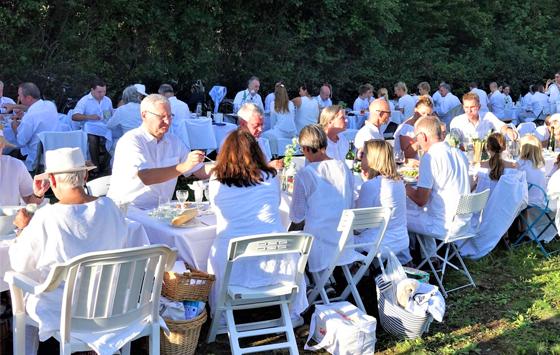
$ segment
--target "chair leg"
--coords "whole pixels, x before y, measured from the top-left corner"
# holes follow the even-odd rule
[[[447,298],[447,293],[443,285],[442,279],[440,279],[439,274],[435,268],[431,260],[432,255],[428,255],[428,254],[425,249],[423,242],[420,237],[417,233],[416,237],[421,249],[421,250],[424,255],[427,255],[425,260],[421,262],[421,264],[417,267],[419,268],[427,262],[429,265],[442,293],[445,298]],[[436,256],[437,254],[437,248],[436,250]]]
[[[131,343],[129,342],[123,346],[120,351],[121,355],[130,355]]]
[[[71,355],[72,353],[71,347],[70,343],[61,342],[60,345],[60,355]]]
[[[346,288],[343,293],[343,295],[346,294],[348,289],[350,290],[359,309],[360,309],[364,312],[366,312],[365,307],[362,300],[360,295],[357,289],[357,286],[353,277],[349,269],[348,265],[343,265],[342,268],[344,274],[348,284]]]
[[[210,329],[209,330],[207,339],[207,343],[211,343],[215,341],[220,321],[221,316],[222,318],[223,312],[221,311],[215,311],[212,318],[211,323]]]
[[[160,334],[159,323],[155,323],[151,325],[152,329],[151,333],[149,337],[149,354],[152,355],[159,355],[160,353]]]
[[[25,321],[25,313],[21,314],[14,314],[13,319],[13,353],[17,355],[26,353],[25,344],[26,333],[25,330],[26,326]]]
[[[239,343],[239,336],[235,322],[232,309],[230,308],[225,310],[226,316],[228,332],[228,335],[230,343],[230,347],[232,354],[241,354],[241,349]]]
[[[463,269],[463,272],[465,275],[469,280],[470,284],[474,287],[476,287],[475,283],[459,252],[459,251],[453,242],[452,244],[451,242],[451,247],[453,248],[457,258],[458,258],[461,265]]]
[[[297,343],[293,329],[291,321],[289,309],[287,303],[283,303],[280,305],[283,321],[284,323],[287,342],[289,343],[289,349],[290,355],[294,355],[299,354],[297,346]]]

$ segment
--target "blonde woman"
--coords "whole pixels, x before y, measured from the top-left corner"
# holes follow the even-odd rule
[[[332,105],[334,106],[327,107],[322,110],[320,116],[320,124],[325,132],[327,137],[327,145],[326,154],[332,159],[344,161],[350,146],[348,141],[342,133],[346,130],[347,122],[344,109],[338,105]]]
[[[395,110],[394,104],[390,99],[388,92],[388,89],[383,87],[384,88],[380,88],[377,92],[377,97],[385,99],[389,104],[390,106],[390,110],[393,111]]]
[[[528,184],[532,184],[540,186],[546,192],[545,160],[543,155],[541,141],[535,136],[530,134],[521,138],[520,142],[521,146],[521,150],[519,159],[517,163],[519,170],[525,171]],[[544,203],[544,197],[542,193],[539,189],[531,188],[529,191],[528,200],[530,205],[537,205],[542,206]]]
[[[270,117],[271,125],[273,128],[263,133],[263,137],[269,140],[271,151],[281,155],[284,153],[283,149],[279,149],[277,141],[280,138],[293,138],[297,133],[294,120],[295,116],[295,106],[289,99],[287,91],[284,84],[280,82],[275,85],[275,98],[272,105]]]
[[[392,147],[388,142],[381,140],[369,140],[364,145],[364,152],[361,163],[362,172],[367,181],[361,186],[359,197],[356,203],[358,208],[375,207],[385,207],[392,208],[393,212],[385,233],[381,246],[389,248],[397,255],[402,263],[408,263],[411,259],[409,248],[409,238],[407,230],[406,205],[406,193],[405,186],[397,171]],[[357,236],[356,242],[372,241],[378,235],[376,230],[367,229]]]

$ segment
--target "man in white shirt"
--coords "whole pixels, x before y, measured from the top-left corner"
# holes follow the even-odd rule
[[[405,120],[409,118],[413,115],[416,101],[412,96],[407,93],[407,85],[403,82],[397,82],[394,87],[394,91],[397,97],[399,97],[398,101],[398,105],[399,109],[403,114]]]
[[[265,114],[269,114],[271,112],[273,103],[274,103],[275,98],[275,94],[274,91],[270,93],[265,97],[264,110]]]
[[[549,102],[551,106],[551,114],[558,112],[558,105],[560,102],[560,72],[556,72],[554,81],[551,79],[547,80],[545,89],[546,93],[549,97]]]
[[[488,112],[481,116],[479,112],[480,107],[478,95],[474,93],[468,93],[463,96],[463,108],[465,113],[454,118],[451,122],[450,129],[461,133],[463,139],[468,138],[472,138],[483,139],[490,134],[492,130],[499,132],[507,136],[511,139],[517,139],[518,135],[514,129],[498,119],[493,113]]]
[[[3,96],[4,84],[1,80],[0,83],[0,114],[3,113],[7,113],[8,110],[7,109],[6,105],[15,105],[15,104],[14,100],[8,97]]]
[[[452,111],[462,104],[457,97],[451,93],[451,87],[446,83],[441,83],[438,89],[441,98],[438,100],[439,104],[436,109],[436,113],[437,113],[441,121],[448,125],[452,118],[451,110]]]
[[[480,102],[480,107],[481,105],[480,111],[481,113],[485,113],[489,111],[488,105],[489,101],[487,93],[483,90],[479,89],[477,83],[473,81],[469,84],[470,92],[475,93],[478,95]]]
[[[353,111],[358,112],[357,117],[358,122],[355,122],[355,127],[352,123],[351,128],[356,128],[357,129],[361,128],[368,115],[369,107],[370,103],[374,100],[373,95],[373,86],[368,83],[359,86],[359,96],[355,100],[353,106]]]
[[[531,122],[537,119],[543,120],[549,113],[550,109],[549,98],[544,92],[544,86],[541,84],[531,85],[534,91],[530,97],[530,99],[524,99],[524,105],[525,111],[519,114],[519,119],[523,122]]]
[[[501,120],[504,119],[504,113],[506,100],[505,95],[498,90],[498,86],[496,82],[491,82],[489,86],[491,93],[489,97],[489,109],[495,116]],[[481,109],[482,111],[482,104]]]
[[[167,133],[172,121],[171,107],[167,98],[158,94],[153,94],[146,97],[141,104],[142,125],[128,132],[119,140],[115,152],[111,184],[107,195],[118,203],[130,202],[136,207],[142,209],[151,209],[157,207],[160,201],[171,199],[175,189],[177,178],[181,174],[186,176],[192,174],[201,179],[207,178],[209,174],[209,167],[202,164],[205,158],[202,151],[190,151],[176,136]]]
[[[426,250],[424,257],[431,256],[435,249],[435,240],[427,236],[445,236],[449,233],[461,231],[469,227],[470,218],[454,218],[458,202],[461,195],[470,193],[470,184],[468,172],[469,164],[465,155],[459,150],[451,147],[442,139],[441,122],[434,116],[427,116],[419,119],[415,125],[415,133],[417,142],[424,152],[419,164],[419,178],[416,188],[406,184],[406,194],[413,204],[408,203],[407,214],[407,226],[409,231],[426,236],[423,240]]]
[[[432,96],[432,100],[434,105],[434,110],[436,113],[439,112],[439,105],[440,107],[442,97],[440,93],[439,88],[440,87],[445,84],[446,84],[445,82],[441,82],[438,86],[438,90],[436,90]]]
[[[332,102],[331,98],[332,90],[331,85],[326,83],[321,86],[320,90],[319,95],[315,97],[315,99],[319,105],[319,109],[321,110],[326,107],[332,106]]]
[[[253,103],[260,107],[264,112],[264,107],[262,99],[258,92],[260,88],[260,82],[257,76],[252,76],[248,81],[248,88],[244,90],[237,93],[234,99],[233,106],[234,104],[234,112],[238,112],[242,105],[246,103]]]
[[[107,86],[105,82],[99,79],[94,79],[90,86],[90,93],[82,97],[78,102],[73,110],[72,121],[79,121],[80,124],[84,124],[87,122],[102,122],[108,120],[113,114],[113,107],[111,99],[106,96],[106,92]],[[105,168],[108,161],[100,162],[100,152],[104,149],[107,138],[102,135],[103,129],[88,131],[88,143],[90,156],[92,161],[98,168],[100,174]]]
[[[0,133],[0,205],[9,206],[16,206],[20,204],[21,200],[26,203],[32,203],[41,204],[45,193],[49,186],[44,186],[41,181],[34,181],[25,166],[23,162],[10,156],[3,155],[2,152],[6,146],[13,146],[4,139],[2,131]]]
[[[28,171],[33,171],[36,166],[37,153],[39,141],[38,133],[45,131],[54,131],[58,123],[58,115],[56,107],[51,101],[40,100],[40,89],[33,83],[28,82],[20,85],[18,89],[18,100],[24,105],[28,107],[27,111],[20,120],[13,120],[11,126],[9,133],[14,135],[10,139],[5,128],[4,132],[9,141],[19,147],[21,155],[26,156],[25,160],[25,164]]]
[[[390,107],[387,101],[383,99],[376,99],[369,105],[369,116],[364,125],[357,133],[355,139],[355,146],[358,152],[358,156],[360,156],[365,142],[371,139],[377,139],[382,140],[384,139],[383,135],[379,130],[381,126],[389,121],[391,114]]]

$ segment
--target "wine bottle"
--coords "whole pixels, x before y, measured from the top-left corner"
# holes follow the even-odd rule
[[[547,148],[552,152],[556,151],[555,150],[555,137],[554,126],[551,126],[550,129],[550,135]]]
[[[354,161],[356,157],[356,155],[354,149],[354,143],[355,142],[351,141],[349,143],[349,149],[347,153],[346,154],[345,158],[346,160],[350,160]]]

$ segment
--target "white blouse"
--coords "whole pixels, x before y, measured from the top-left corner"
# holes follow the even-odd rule
[[[540,186],[545,192],[547,189],[545,167],[536,168],[531,161],[521,159],[517,161],[518,169],[526,172],[527,184],[532,184]],[[541,190],[537,189],[533,187],[528,192],[528,205],[534,205],[543,206],[544,202],[544,196]]]

